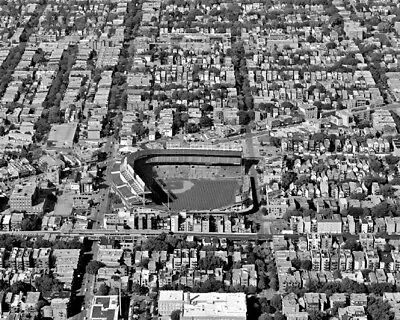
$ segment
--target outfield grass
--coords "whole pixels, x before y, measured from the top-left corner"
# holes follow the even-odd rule
[[[170,208],[174,210],[208,210],[220,208],[234,204],[235,200],[235,195],[239,189],[239,180],[201,180],[188,180],[193,184],[190,189],[182,193],[176,194],[177,199],[170,203]],[[179,189],[183,184],[182,180],[171,180],[165,181],[168,189]]]

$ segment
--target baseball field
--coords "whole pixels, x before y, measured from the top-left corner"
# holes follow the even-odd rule
[[[170,203],[170,208],[174,210],[208,210],[215,209],[234,204],[235,200],[235,195],[239,189],[240,185],[239,184],[240,180],[226,179],[207,180],[203,179],[189,180],[178,179],[176,180],[164,180],[167,189],[176,195],[176,199]]]

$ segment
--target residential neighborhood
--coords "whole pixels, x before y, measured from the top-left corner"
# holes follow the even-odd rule
[[[233,319],[242,320],[392,320],[400,318],[400,2],[381,0],[240,0],[0,0],[0,320],[46,319],[153,320]]]

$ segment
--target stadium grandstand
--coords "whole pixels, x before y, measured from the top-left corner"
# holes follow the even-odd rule
[[[237,151],[241,152],[243,149],[241,144],[231,142],[225,143],[214,144],[201,142],[188,143],[174,142],[167,142],[165,146],[167,150],[168,149],[181,149],[185,150],[192,149],[200,150],[221,151]]]
[[[113,167],[112,172],[112,187],[113,191],[117,193],[120,197],[124,204],[129,207],[133,205],[139,204],[146,200],[145,195],[151,193],[147,189],[144,182],[134,171],[132,167],[128,165],[127,158],[124,158],[123,162],[116,162]]]
[[[241,176],[241,167],[237,166],[205,165],[188,165],[184,164],[180,165],[174,165],[166,164],[167,165],[158,164],[156,165],[152,166],[152,173],[158,175],[156,176],[162,179],[206,179],[229,178],[236,179]]]

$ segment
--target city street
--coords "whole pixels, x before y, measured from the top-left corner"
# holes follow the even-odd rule
[[[109,137],[105,145],[104,150],[106,152],[108,161],[107,162],[107,166],[104,175],[104,180],[106,187],[99,191],[99,197],[100,201],[98,209],[95,214],[95,216],[90,218],[93,220],[92,230],[102,229],[104,224],[104,216],[110,209],[110,201],[109,197],[111,176],[111,172],[113,163],[112,159],[115,159],[118,150],[118,146],[113,137]],[[90,319],[90,308],[94,295],[95,275],[85,274],[82,285],[81,293],[84,294],[84,307],[78,318],[78,320]],[[93,260],[97,260],[99,248],[99,244],[98,241],[93,241],[92,248]]]

